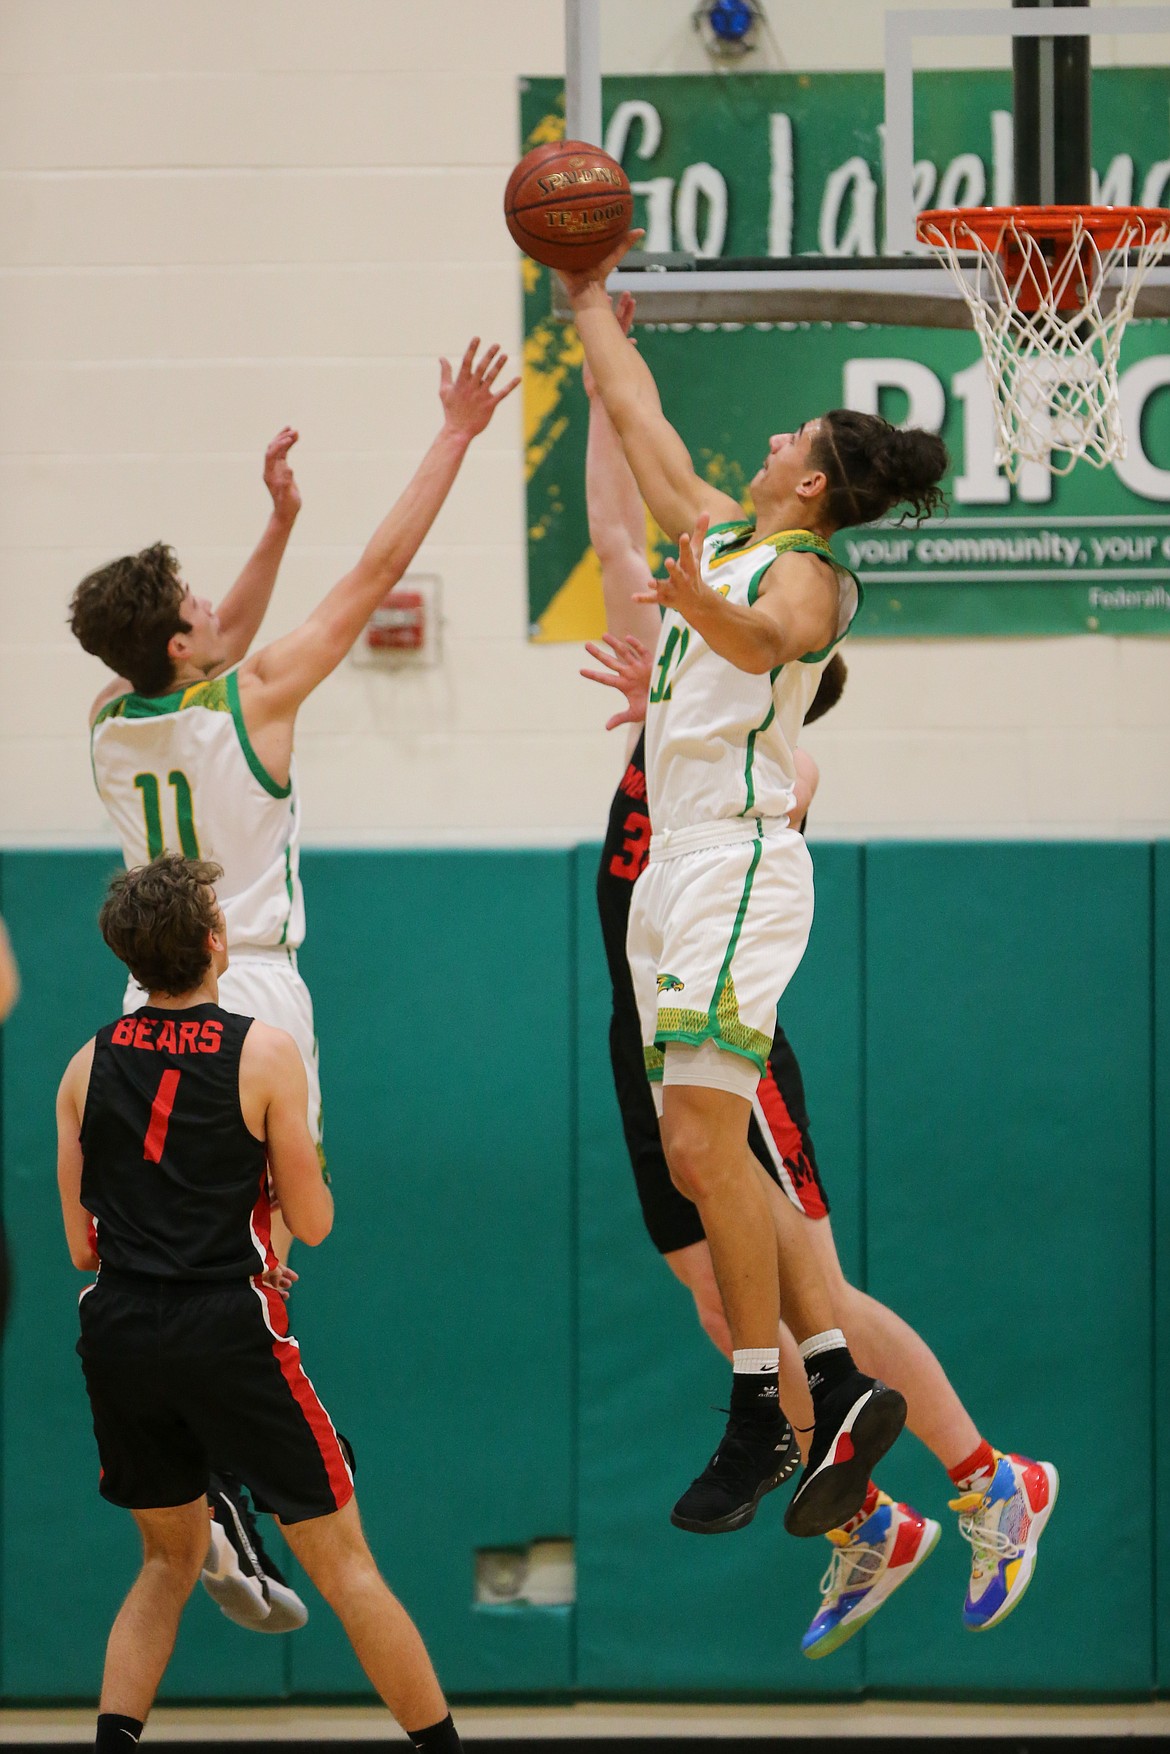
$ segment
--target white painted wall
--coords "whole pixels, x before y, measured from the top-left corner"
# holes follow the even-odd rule
[[[518,151],[517,78],[562,67],[561,5],[551,0],[148,0],[2,0],[0,37],[0,835],[11,844],[104,841],[110,834],[90,782],[84,721],[101,669],[74,646],[62,619],[73,582],[100,561],[160,537],[175,543],[197,590],[224,589],[265,521],[259,463],[265,439],[287,420],[303,431],[295,459],[306,500],[265,635],[292,626],[348,564],[438,426],[436,354],[457,352],[473,331],[520,351],[519,273],[500,213],[501,187]],[[389,676],[347,666],[306,707],[298,737],[308,839],[320,841],[549,841],[599,830],[622,753],[600,729],[608,704],[576,677],[577,651],[527,645],[520,409],[515,401],[476,445],[417,567],[442,575],[446,626],[438,670]],[[831,834],[1141,834],[1164,831],[1170,816],[1165,737],[1170,724],[1170,641],[1075,640],[854,646],[847,700],[808,740],[825,768],[816,829]],[[880,66],[882,7],[852,0],[832,8],[770,4],[772,31],[757,66]],[[690,0],[607,0],[604,47],[607,70],[683,71],[705,64],[689,26]],[[1166,45],[1100,40],[1097,61],[1153,59]],[[924,45],[923,65],[959,60],[957,46]],[[1002,47],[970,44],[968,63],[1003,61]]]

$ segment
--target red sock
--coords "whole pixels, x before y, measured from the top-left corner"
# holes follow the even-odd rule
[[[853,1516],[840,1526],[842,1531],[849,1534],[854,1533],[877,1508],[879,1496],[879,1490],[875,1483],[871,1480],[868,1485],[866,1496],[861,1507]]]
[[[948,1471],[949,1477],[956,1486],[962,1487],[966,1485],[977,1475],[992,1474],[995,1466],[995,1453],[991,1445],[985,1440],[969,1456]]]

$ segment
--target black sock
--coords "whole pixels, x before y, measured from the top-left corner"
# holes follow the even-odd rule
[[[461,1754],[462,1745],[449,1711],[444,1719],[426,1728],[407,1731],[410,1740],[419,1754]]]
[[[823,1349],[804,1361],[815,1414],[823,1398],[839,1386],[857,1368],[846,1344]]]
[[[111,1713],[99,1713],[97,1720],[95,1747],[95,1754],[128,1754],[131,1746],[137,1746],[143,1730],[143,1722],[130,1717]]]
[[[780,1422],[781,1416],[778,1394],[778,1373],[769,1371],[757,1372],[733,1371],[730,1413],[737,1419],[747,1419],[756,1424],[772,1426]]]

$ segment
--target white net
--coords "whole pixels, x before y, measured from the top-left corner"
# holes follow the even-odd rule
[[[980,235],[961,213],[920,217],[919,236],[943,257],[971,312],[989,376],[996,421],[996,460],[1014,484],[1024,463],[1040,462],[1057,475],[1067,475],[1080,459],[1100,469],[1127,453],[1119,406],[1118,366],[1121,341],[1139,290],[1151,266],[1170,246],[1170,214],[1137,212],[1107,227],[1108,243],[1099,240],[1092,224],[1090,216],[1074,215],[1060,238],[1035,234],[1016,214],[1004,212],[990,228],[986,211],[979,215]]]

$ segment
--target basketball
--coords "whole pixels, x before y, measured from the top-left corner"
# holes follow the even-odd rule
[[[604,151],[585,142],[569,140],[537,146],[518,163],[508,181],[503,202],[507,226],[515,242],[529,257],[553,269],[586,270],[600,263],[632,225],[633,199],[628,180],[620,165]]]

